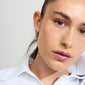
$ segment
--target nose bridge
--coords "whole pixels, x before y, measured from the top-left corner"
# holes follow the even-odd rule
[[[72,31],[71,29],[67,31],[65,35],[65,40],[69,42],[71,42],[73,38],[74,33],[73,35],[73,29]]]
[[[61,40],[61,44],[68,48],[71,48],[73,45],[73,35],[74,37],[73,29],[70,29],[66,31],[63,36]]]

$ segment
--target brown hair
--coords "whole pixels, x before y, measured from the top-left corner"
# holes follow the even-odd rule
[[[49,3],[53,1],[56,1],[54,0],[45,0],[41,10],[41,17],[42,19],[45,13],[46,9],[46,8],[48,4]],[[38,52],[38,45],[30,55],[29,57],[35,59]],[[31,43],[28,48],[27,52],[27,54],[29,50],[33,44],[37,41],[38,35],[39,33],[36,32],[36,37],[35,38]]]

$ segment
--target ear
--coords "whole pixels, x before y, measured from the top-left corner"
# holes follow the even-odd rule
[[[40,31],[40,21],[41,15],[39,11],[36,11],[34,14],[33,18],[34,24],[35,29],[36,27],[35,31],[38,32]]]

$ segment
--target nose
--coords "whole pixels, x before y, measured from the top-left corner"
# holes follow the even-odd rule
[[[73,42],[73,34],[70,30],[69,32],[65,33],[63,37],[62,37],[60,42],[61,46],[63,46],[65,48],[72,48],[73,44],[72,40]]]

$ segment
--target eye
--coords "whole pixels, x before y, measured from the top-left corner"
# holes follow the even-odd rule
[[[79,31],[80,33],[85,35],[85,29],[80,29]]]
[[[65,27],[65,22],[62,20],[57,19],[56,21],[55,19],[55,23],[60,26]]]

